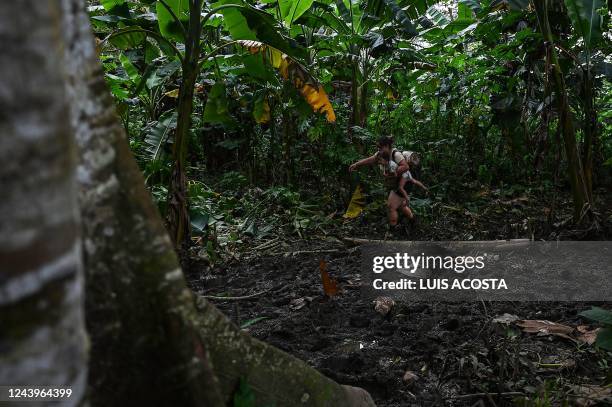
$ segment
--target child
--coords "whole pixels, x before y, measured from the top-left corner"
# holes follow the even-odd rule
[[[409,170],[408,170],[399,176],[397,192],[401,194],[406,201],[406,205],[409,201],[409,197],[404,187],[408,181],[421,188],[426,192],[428,192],[428,188],[423,184],[419,181],[413,178]],[[385,175],[389,174],[393,174],[396,172],[398,165],[394,160],[387,160],[379,154],[379,163],[383,165],[385,170]]]

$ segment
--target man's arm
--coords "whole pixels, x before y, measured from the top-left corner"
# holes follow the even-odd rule
[[[349,171],[352,172],[359,168],[359,167],[367,165],[372,165],[376,163],[377,155],[378,154],[375,154],[371,156],[360,160],[353,164],[349,166]]]
[[[400,176],[404,173],[409,170],[409,165],[404,156],[401,152],[396,150],[391,158],[394,162],[398,164],[398,166],[395,172],[396,176]],[[398,160],[399,157],[399,162]]]
[[[404,159],[403,159],[398,163],[398,167],[396,170],[396,176],[400,176],[404,173],[409,170],[409,166],[406,160]]]

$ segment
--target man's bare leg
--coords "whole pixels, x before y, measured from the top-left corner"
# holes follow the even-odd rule
[[[389,193],[387,204],[388,208],[388,221],[390,226],[394,226],[398,224],[398,219],[399,217],[398,212],[398,208],[400,208],[402,204],[403,200],[400,196],[393,191]]]
[[[400,209],[402,213],[403,214],[410,220],[414,219],[414,215],[412,211],[408,205],[406,204],[404,204]]]
[[[393,226],[397,225],[399,216],[397,209],[390,206],[388,208],[388,219],[389,225]]]

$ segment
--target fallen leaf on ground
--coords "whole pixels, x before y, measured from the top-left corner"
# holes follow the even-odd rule
[[[493,323],[497,323],[504,324],[508,325],[520,319],[519,318],[518,316],[511,314],[505,313],[502,315],[500,315],[496,317],[492,320]]]
[[[323,285],[323,288],[326,295],[330,297],[336,296],[338,292],[337,284],[336,280],[331,278],[327,272],[327,264],[324,260],[320,260],[319,267]]]
[[[576,327],[577,331],[581,333],[578,337],[577,336],[578,341],[591,345],[595,343],[597,336],[597,335],[601,328],[597,328],[589,331],[589,327],[586,325],[581,325]]]
[[[308,303],[312,301],[312,297],[303,297],[295,299],[294,299],[290,301],[289,306],[291,310],[298,310],[304,307]]]
[[[547,335],[553,335],[566,338],[571,340],[575,340],[569,336],[574,330],[572,327],[565,325],[545,320],[521,320],[517,322],[516,321],[516,325],[522,328],[523,331],[527,333],[535,333],[542,336]]]
[[[573,393],[579,397],[575,401],[576,405],[585,407],[595,405],[601,401],[605,401],[609,402],[612,401],[612,387],[606,387],[594,385],[588,385],[587,384],[583,385],[573,386]]]
[[[419,377],[418,376],[417,374],[409,370],[405,372],[402,379],[403,381],[406,385],[410,385],[417,381]]]
[[[375,311],[383,316],[386,316],[391,310],[395,304],[394,300],[389,297],[377,297],[373,302]]]

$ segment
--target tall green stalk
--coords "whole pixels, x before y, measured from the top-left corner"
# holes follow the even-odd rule
[[[565,150],[568,163],[568,174],[572,192],[574,207],[574,220],[579,221],[590,206],[591,202],[584,171],[576,140],[576,135],[572,119],[568,98],[567,89],[554,44],[554,39],[549,21],[548,10],[550,0],[534,0],[534,4],[540,29],[550,53],[553,83],[556,95],[557,106],[559,114],[559,124],[564,142]]]
[[[177,108],[178,116],[172,155],[173,165],[169,188],[167,226],[176,249],[181,253],[186,249],[190,238],[190,226],[188,208],[188,198],[186,176],[186,159],[193,108],[193,99],[195,85],[199,72],[200,38],[202,31],[202,23],[200,17],[202,6],[202,0],[189,0],[189,24],[186,31],[187,35],[185,39],[185,51],[182,62],[182,80],[179,90]]]

